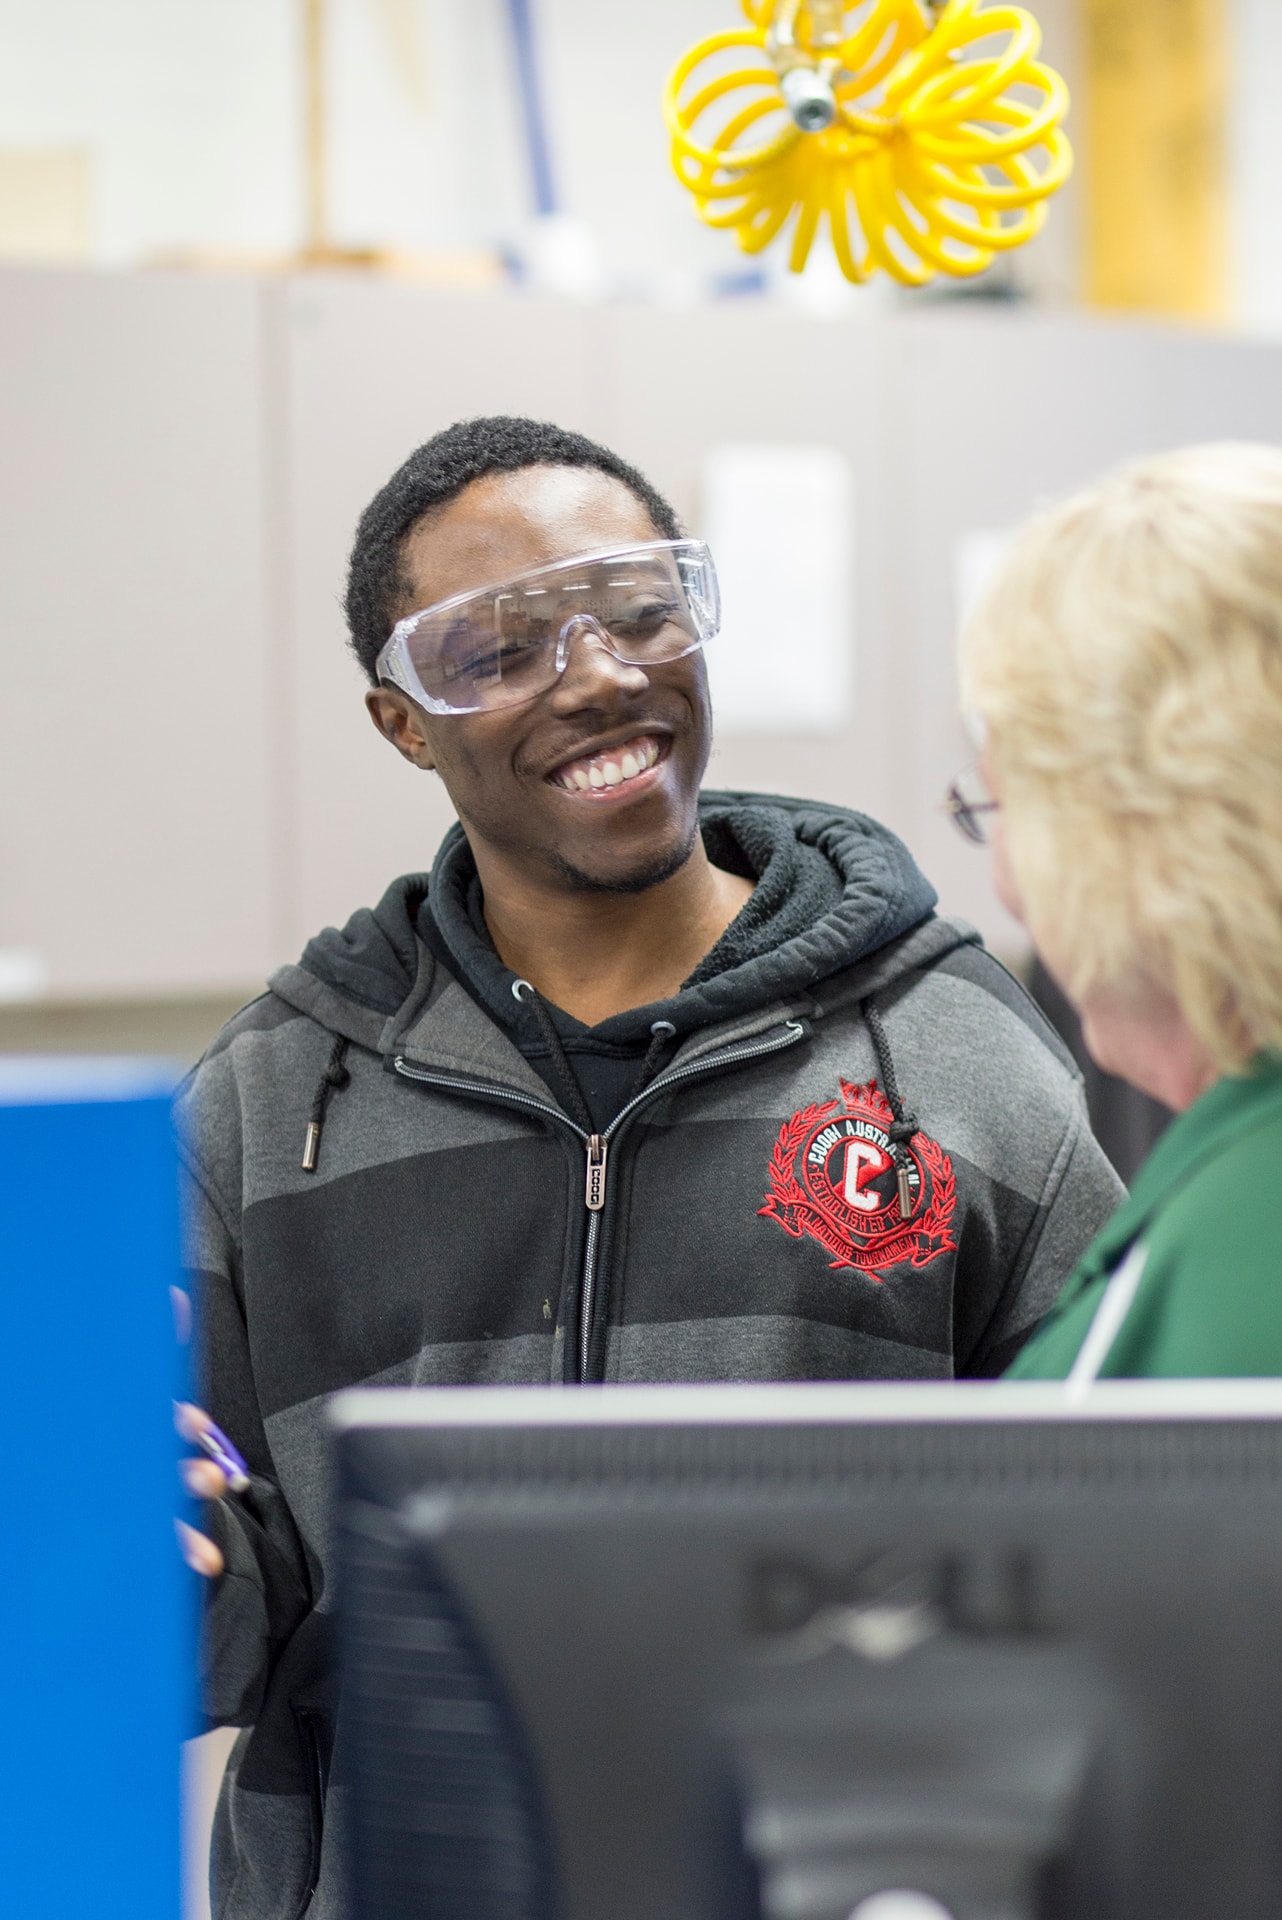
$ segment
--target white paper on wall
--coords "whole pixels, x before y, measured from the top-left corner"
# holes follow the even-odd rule
[[[40,999],[47,992],[49,983],[49,969],[43,957],[33,950],[0,947],[0,1005],[22,1003]]]
[[[956,624],[959,631],[978,604],[997,573],[1014,537],[1014,529],[989,529],[970,530],[957,539],[954,550],[954,597]]]
[[[852,720],[854,692],[853,556],[855,503],[852,465],[846,455],[827,446],[728,444],[714,449],[705,460],[702,476],[702,529],[718,569],[723,601],[722,630],[706,651],[716,728],[719,733],[832,733],[844,730]]]

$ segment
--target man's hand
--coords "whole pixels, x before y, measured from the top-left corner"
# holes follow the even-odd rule
[[[182,1521],[176,1521],[175,1525],[180,1548],[187,1565],[204,1578],[217,1578],[224,1570],[224,1557],[217,1545],[205,1535]],[[211,1460],[202,1457],[182,1461],[179,1474],[188,1493],[200,1500],[221,1500],[229,1490],[228,1478]],[[196,1445],[200,1433],[208,1430],[213,1424],[203,1410],[189,1403],[179,1403],[175,1409],[175,1424],[180,1436]]]
[[[224,1570],[224,1556],[213,1541],[183,1521],[175,1520],[175,1527],[180,1549],[188,1566],[205,1578],[217,1578]],[[199,1500],[221,1500],[229,1490],[228,1478],[211,1460],[203,1457],[181,1462],[179,1473],[187,1492]],[[181,1437],[193,1444],[198,1444],[198,1435],[214,1425],[202,1409],[186,1403],[175,1403],[175,1426]],[[170,1286],[170,1296],[176,1337],[180,1345],[188,1346],[192,1332],[192,1308],[188,1293],[176,1286]]]

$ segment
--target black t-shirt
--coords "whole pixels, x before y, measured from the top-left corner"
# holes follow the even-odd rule
[[[758,802],[749,807],[729,805],[701,821],[707,855],[717,867],[753,880],[755,892],[672,1000],[629,1010],[591,1028],[546,1002],[557,1034],[597,1131],[609,1125],[634,1092],[658,1021],[672,1026],[669,1044],[673,1052],[682,1035],[709,1020],[698,989],[728,971],[771,954],[834,909],[842,898],[842,878],[824,852],[799,842],[788,816]],[[560,1069],[536,1016],[511,994],[516,977],[501,961],[486,926],[481,885],[467,842],[461,837],[433,872],[431,893],[420,908],[416,926],[422,939],[508,1034],[562,1105]]]

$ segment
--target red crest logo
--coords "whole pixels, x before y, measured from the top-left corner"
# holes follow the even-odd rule
[[[897,1166],[890,1150],[889,1129],[894,1116],[875,1079],[863,1087],[841,1082],[841,1098],[798,1111],[782,1128],[771,1156],[769,1192],[759,1214],[778,1222],[793,1238],[809,1232],[832,1256],[831,1267],[860,1269],[879,1281],[881,1270],[909,1260],[918,1269],[956,1247],[950,1229],[956,1202],[956,1185],[951,1160],[940,1146],[919,1131],[906,1145],[909,1207],[907,1217],[902,1212]]]

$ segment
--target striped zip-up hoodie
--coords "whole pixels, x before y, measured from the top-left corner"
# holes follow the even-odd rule
[[[206,1665],[210,1720],[243,1727],[219,1804],[213,1867],[215,1920],[340,1920],[344,1749],[326,1643],[332,1593],[323,1409],[330,1393],[353,1384],[944,1378],[995,1375],[1020,1348],[1122,1192],[1088,1128],[1077,1070],[1032,1003],[965,926],[932,914],[934,897],[899,841],[863,817],[810,802],[706,794],[700,816],[711,857],[758,879],[751,903],[675,999],[587,1029],[553,1009],[538,1021],[488,941],[467,842],[454,829],[428,878],[398,880],[378,908],[323,936],[224,1029],[189,1081],[181,1102],[205,1403],[249,1459],[252,1489],[209,1515],[228,1563],[208,1606]],[[587,1097],[576,1121],[555,1090],[566,1059]],[[630,1093],[643,1052],[652,1077]]]

